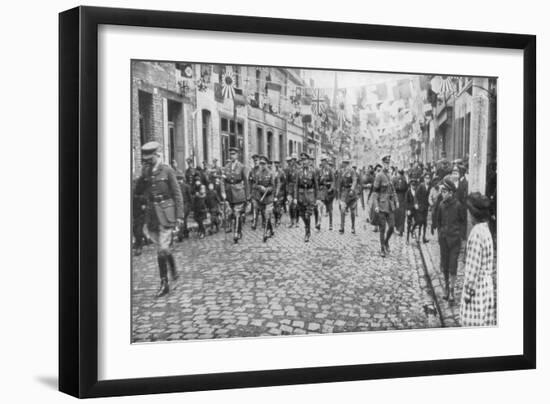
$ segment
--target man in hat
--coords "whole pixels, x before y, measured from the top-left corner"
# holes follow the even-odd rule
[[[328,162],[328,156],[324,154],[321,157],[321,166],[317,171],[318,193],[317,198],[324,204],[329,217],[329,230],[332,230],[333,226],[333,202],[335,194],[335,173],[329,165]],[[319,231],[320,229],[320,224],[317,224],[317,217],[316,220],[316,226]]]
[[[194,166],[192,157],[189,157],[186,159],[187,167],[185,171],[185,180],[188,184],[192,186],[195,182],[195,180],[197,177],[202,181],[200,174],[200,171]]]
[[[376,220],[379,227],[381,252],[381,256],[384,257],[389,253],[389,241],[394,229],[395,222],[394,213],[399,204],[390,176],[389,172],[391,156],[387,155],[382,158],[382,170],[376,175],[373,186],[373,205],[377,216]]]
[[[185,181],[185,175],[182,173],[176,173],[176,177],[179,185],[182,196],[183,202],[183,218],[177,234],[177,241],[181,242],[185,238],[189,238],[189,233],[187,224],[189,216],[192,210],[193,204],[193,197],[192,186]]]
[[[222,199],[228,201],[231,211],[229,220],[231,224],[230,228],[226,229],[226,232],[233,232],[234,236],[234,244],[242,237],[242,225],[244,218],[247,200],[249,196],[248,179],[246,174],[244,165],[238,160],[238,154],[239,150],[235,147],[230,147],[229,152],[230,160],[224,168],[222,187]]]
[[[341,218],[341,223],[339,233],[343,235],[345,226],[345,219],[346,211],[349,210],[351,218],[351,230],[352,234],[355,234],[355,219],[357,199],[356,186],[357,188],[357,175],[354,169],[349,166],[350,159],[345,157],[342,161],[342,167],[338,175],[338,184],[339,206]]]
[[[174,258],[171,250],[173,230],[183,217],[183,201],[180,188],[174,171],[171,167],[161,162],[160,155],[160,143],[152,141],[142,145],[143,176],[146,183],[145,198],[147,202],[147,206],[145,222],[149,238],[157,245],[157,258],[161,283],[160,287],[157,293],[157,297],[165,296],[169,291],[168,278],[168,268],[174,280],[178,277]]]
[[[275,169],[274,173],[276,188],[274,192],[274,210],[273,210],[275,222],[275,226],[279,226],[286,197],[285,192],[285,175],[280,165],[280,161],[274,161]]]
[[[461,235],[462,227],[466,220],[465,213],[455,195],[457,188],[450,176],[446,176],[440,184],[441,201],[437,209],[434,219],[434,226],[438,231],[438,239],[440,247],[440,260],[441,272],[443,273],[445,282],[445,294],[444,299],[452,303],[454,300],[454,292],[458,263],[458,259],[461,242]]]
[[[261,196],[255,189],[256,175],[260,169],[259,162],[259,154],[255,154],[251,157],[253,161],[253,167],[249,174],[248,182],[250,187],[251,204],[252,214],[252,224],[251,226],[252,230],[255,230],[257,226],[258,215],[259,211],[259,205],[258,201]]]
[[[286,191],[289,208],[290,223],[288,227],[290,228],[294,226],[294,225],[298,226],[298,212],[296,200],[294,196],[295,192],[298,171],[297,160],[297,155],[298,154],[294,153],[291,155],[291,159],[285,173],[285,177]]]
[[[310,221],[317,199],[317,194],[318,188],[317,179],[315,171],[311,165],[309,156],[306,152],[302,152],[300,156],[302,160],[302,166],[299,170],[298,169],[294,194],[294,200],[297,204],[299,216],[301,216],[305,225],[305,242],[309,242],[311,234]]]
[[[395,213],[395,227],[400,236],[402,236],[404,231],[406,215],[405,208],[405,197],[407,192],[409,188],[407,180],[405,177],[403,169],[399,169],[396,176],[392,180],[393,186],[395,190],[399,204],[399,208],[396,208]],[[415,179],[415,177],[410,177]]]
[[[266,156],[259,156],[259,169],[255,176],[254,191],[258,196],[258,209],[262,217],[263,229],[263,242],[267,241],[268,237],[272,237],[274,233],[272,221],[274,194],[276,188],[275,177],[273,172],[268,167],[269,160]]]

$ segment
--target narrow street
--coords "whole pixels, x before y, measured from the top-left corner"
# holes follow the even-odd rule
[[[288,229],[288,216],[284,214],[282,225],[276,228],[274,237],[263,243],[261,230],[251,231],[248,216],[242,241],[234,245],[230,234],[218,233],[199,241],[194,231],[189,239],[175,245],[174,255],[178,266],[180,277],[177,283],[171,282],[172,290],[167,296],[156,299],[155,294],[159,284],[156,256],[153,246],[145,247],[142,255],[133,258],[132,306],[133,314],[132,342],[265,336],[316,333],[353,332],[441,327],[440,319],[435,310],[416,242],[406,245],[405,237],[393,236],[390,242],[391,252],[387,258],[380,257],[378,235],[366,221],[366,213],[360,206],[355,235],[351,234],[348,213],[345,234],[338,234],[339,214],[335,214],[334,230],[328,231],[328,217],[323,216],[321,232],[312,229],[312,239],[308,244],[303,241],[304,227]]]

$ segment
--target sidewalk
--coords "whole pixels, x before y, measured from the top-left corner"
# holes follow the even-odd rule
[[[459,317],[459,308],[462,291],[464,272],[464,264],[463,260],[464,254],[460,254],[459,257],[455,290],[455,300],[453,304],[449,304],[449,302],[443,299],[444,294],[444,278],[440,268],[440,254],[439,245],[437,239],[437,233],[428,237],[429,243],[418,243],[425,262],[427,271],[432,283],[435,295],[441,311],[442,321],[445,327],[456,327],[460,326]]]

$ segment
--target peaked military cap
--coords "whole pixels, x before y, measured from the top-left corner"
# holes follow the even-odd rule
[[[161,145],[157,142],[156,141],[152,141],[143,145],[141,149],[142,153],[142,158],[145,159],[150,159],[159,149]]]

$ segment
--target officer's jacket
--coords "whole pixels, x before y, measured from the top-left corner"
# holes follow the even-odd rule
[[[285,181],[287,189],[287,194],[294,195],[295,185],[297,180],[298,168],[297,166],[290,166],[285,169]]]
[[[304,204],[315,204],[317,196],[318,189],[318,185],[317,178],[315,171],[312,167],[304,167],[306,168],[301,168],[295,173],[297,174],[296,181],[294,189],[294,197],[299,203]]]
[[[254,176],[254,181],[253,190],[254,194],[253,198],[257,199],[260,203],[264,204],[268,204],[273,202],[274,192],[276,185],[275,177],[272,171],[267,168],[263,169],[260,168]]]
[[[254,191],[254,186],[256,178],[256,175],[260,169],[260,167],[258,166],[253,166],[250,171],[248,175],[248,184],[250,188],[249,189],[249,194],[252,198],[257,199],[256,197],[256,193]]]
[[[316,170],[316,174],[318,183],[318,199],[324,201],[328,200],[332,200],[335,192],[336,186],[335,181],[336,183],[335,175],[333,171],[330,167],[321,167]]]
[[[228,162],[224,168],[223,173],[224,181],[222,184],[222,192],[226,192],[227,201],[230,203],[242,203],[247,201],[248,197],[248,181],[244,166],[240,161],[236,161],[233,166],[233,162]]]
[[[146,222],[149,229],[155,231],[159,225],[166,227],[171,227],[175,226],[177,218],[183,218],[183,200],[180,187],[177,181],[174,170],[170,166],[163,164],[159,164],[157,168],[143,174],[144,179],[147,184],[145,194],[144,193],[147,203]]]
[[[381,212],[385,212],[389,213],[394,211],[396,207],[397,196],[391,180],[387,171],[388,170],[383,170],[376,175],[373,186],[373,205],[376,209],[377,206]]]
[[[340,197],[347,197],[347,195],[351,190],[355,190],[357,185],[357,174],[353,169],[348,167],[349,168],[343,168],[340,172],[338,178],[338,190]]]
[[[280,170],[275,173],[276,189],[275,193],[275,197],[279,198],[283,197],[286,190],[286,175],[284,171],[285,170]]]

